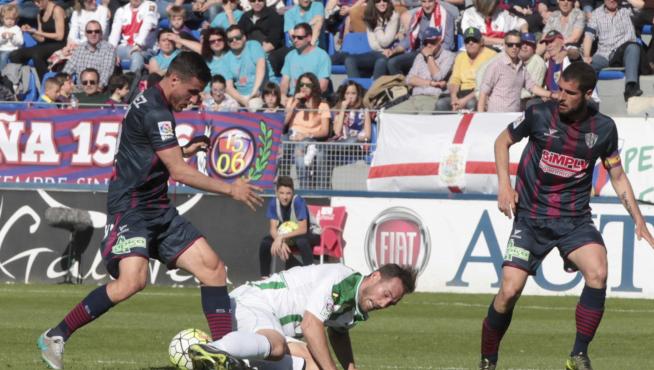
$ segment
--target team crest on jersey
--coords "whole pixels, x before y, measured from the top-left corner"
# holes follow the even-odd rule
[[[586,133],[585,136],[585,142],[588,147],[588,148],[592,148],[595,144],[597,142],[598,136],[597,134],[593,133]]]
[[[555,175],[560,177],[569,178],[577,175],[588,167],[588,161],[584,159],[581,159],[566,155],[553,152],[543,149],[539,165],[539,168],[544,172]]]
[[[166,141],[173,138],[175,135],[171,121],[161,121],[157,123],[158,125],[159,131],[161,138],[162,141]]]

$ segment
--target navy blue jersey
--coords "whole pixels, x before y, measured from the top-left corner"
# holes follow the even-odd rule
[[[128,110],[122,123],[118,148],[115,156],[113,172],[108,191],[108,213],[113,214],[131,209],[144,210],[166,209],[170,207],[170,202],[167,195],[168,187],[169,172],[157,155],[157,151],[179,145],[175,133],[175,122],[174,117],[160,87],[156,85],[135,98]]]
[[[531,106],[520,119],[508,125],[508,132],[515,143],[525,137],[529,137],[529,141],[522,154],[517,172],[516,189],[519,195],[518,215],[533,218],[549,218],[582,216],[591,212],[589,204],[591,191],[593,170],[597,159],[601,158],[605,167],[610,168],[619,164],[618,137],[616,126],[611,118],[593,110],[585,120],[569,123],[562,122],[559,117],[558,104],[552,102]]]

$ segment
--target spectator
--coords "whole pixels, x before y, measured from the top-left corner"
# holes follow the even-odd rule
[[[109,81],[108,90],[109,94],[111,94],[109,100],[104,103],[113,106],[119,104],[126,104],[125,99],[129,93],[130,87],[130,81],[125,75],[121,74],[112,75]]]
[[[416,56],[417,56],[421,47],[421,37],[427,28],[431,27],[436,28],[440,28],[443,35],[443,48],[450,50],[454,49],[454,17],[446,11],[445,7],[437,0],[422,0],[421,7],[415,10],[409,20],[409,24],[404,27],[407,31],[405,38],[389,53],[394,56],[388,62],[388,70],[391,75],[400,74],[406,75],[410,69]]]
[[[5,4],[0,9],[0,16],[2,20],[2,26],[0,26],[0,72],[8,62],[10,53],[23,45],[23,35],[21,29],[16,24],[18,17],[18,7],[14,4]]]
[[[108,24],[110,17],[109,9],[105,5],[99,4],[94,0],[76,0],[74,8],[70,20],[70,30],[68,36],[66,49],[71,53],[75,47],[86,42],[87,40],[86,31],[86,27],[89,21],[96,21],[99,25],[104,34],[107,34]]]
[[[478,69],[496,55],[497,53],[491,49],[483,46],[482,41],[482,36],[479,30],[472,26],[464,31],[463,36],[464,36],[465,52],[458,54],[455,59],[452,73],[448,83],[448,89],[451,97],[444,97],[438,100],[436,109],[440,111],[458,111],[464,109],[471,110],[475,110],[477,105],[477,100],[475,96],[476,80],[476,76]]]
[[[145,62],[145,58],[151,55],[151,50],[156,40],[156,29],[158,21],[157,5],[153,2],[148,0],[130,0],[129,3],[119,8],[115,14],[110,36],[108,41],[114,46],[121,61],[130,60],[130,65],[129,70],[133,72],[140,72],[144,66]]]
[[[504,38],[504,50],[501,55],[489,62],[480,89],[480,93],[477,110],[480,112],[517,112],[521,111],[521,90],[524,86],[531,92],[538,96],[546,98],[553,98],[553,93],[542,88],[533,81],[524,64],[519,58],[519,54],[521,46],[521,36],[518,31],[512,30],[507,33]]]
[[[226,92],[226,83],[225,78],[221,75],[213,75],[210,85],[210,96],[202,101],[204,109],[209,111],[224,112],[235,112],[239,110],[239,103],[224,92]]]
[[[174,33],[168,29],[163,29],[159,32],[158,39],[159,52],[155,56],[151,58],[148,64],[148,70],[150,74],[157,74],[164,76],[172,60],[181,52],[176,48],[176,44],[170,36]]]
[[[540,32],[543,27],[543,19],[538,7],[538,0],[504,0],[504,5],[511,14],[525,21],[528,26],[528,32],[533,33]]]
[[[109,95],[105,93],[99,88],[99,74],[97,70],[93,68],[87,68],[80,73],[80,80],[82,88],[82,92],[75,95],[80,104],[85,104],[87,107],[91,105],[100,105],[105,103],[108,99]]]
[[[284,32],[288,32],[289,36],[293,37],[295,32],[298,30],[297,26],[301,24],[309,24],[312,32],[302,32],[302,35],[309,34],[311,37],[309,41],[312,46],[317,46],[319,38],[322,32],[322,28],[324,23],[324,7],[322,1],[302,0],[298,0],[298,4],[284,13]]]
[[[262,94],[264,103],[263,112],[266,113],[276,113],[284,108],[281,102],[281,91],[279,87],[276,83],[272,82],[267,82],[264,86]]]
[[[531,78],[537,86],[542,86],[546,70],[546,65],[544,59],[535,53],[536,47],[536,39],[534,34],[530,33],[524,33],[521,35],[522,43],[519,53],[519,57]],[[534,97],[533,93],[522,87],[521,94],[521,98],[523,102],[522,106],[526,109],[526,102]]]
[[[233,25],[237,25],[243,14],[243,11],[240,9],[239,0],[226,0],[223,5],[223,12],[219,13],[212,21],[210,26],[215,28],[219,28],[226,29]]]
[[[318,79],[313,73],[307,72],[298,77],[294,96],[288,100],[285,109],[285,124],[288,128],[288,133],[283,136],[284,141],[296,142],[296,144],[288,146],[293,149],[298,180],[303,189],[315,184],[316,179],[325,179],[325,175],[321,172],[312,177],[309,168],[315,162],[317,171],[324,171],[323,160],[323,152],[319,150],[312,144],[307,145],[306,142],[328,139],[330,114],[328,104],[322,101]],[[285,151],[284,157],[289,158],[289,151]],[[286,170],[282,168],[282,173]]]
[[[311,44],[312,30],[311,26],[306,23],[299,23],[295,28],[292,36],[295,49],[289,52],[286,57],[282,71],[282,78],[280,86],[283,101],[287,95],[291,96],[295,94],[295,88],[298,82],[298,77],[303,74],[309,72],[316,76],[319,80],[319,86],[315,86],[322,92],[326,92],[329,86],[329,78],[331,74],[331,62],[329,57],[325,51]]]
[[[185,35],[190,36],[195,39],[192,35],[192,30],[185,25],[186,11],[184,7],[177,5],[170,6],[167,11],[167,14],[169,21],[171,31],[180,37]]]
[[[191,42],[187,40],[181,40],[178,36],[175,40],[192,47],[190,49],[201,54],[210,69],[212,75],[220,74],[219,68],[223,59],[227,52],[227,38],[223,29],[217,28],[210,28],[203,31],[202,42],[201,44]]]
[[[313,246],[320,244],[320,236],[312,232],[308,208],[303,198],[295,194],[293,179],[287,176],[281,176],[277,179],[275,197],[271,199],[265,215],[269,220],[269,234],[261,242],[259,251],[260,273],[262,277],[267,277],[271,274],[272,250],[281,250],[279,257],[286,262],[286,269],[296,266],[290,246],[294,246],[301,255],[303,265],[313,265]],[[278,231],[280,225],[287,221],[291,221],[297,224],[297,229],[283,234]]]
[[[473,0],[474,6],[464,11],[461,22],[461,28],[465,30],[470,27],[477,28],[481,33],[483,37],[482,41],[485,46],[489,46],[501,49],[504,42],[503,39],[506,33],[511,30],[517,30],[523,32],[528,32],[528,26],[526,21],[511,14],[507,11],[502,9],[499,5],[500,0]]]
[[[617,0],[604,0],[604,6],[593,11],[591,18],[586,29],[583,45],[583,60],[592,65],[597,72],[604,68],[621,66],[625,68],[625,83],[624,97],[625,101],[634,96],[639,96],[643,93],[639,86],[640,47],[637,42],[634,27],[631,20],[632,10],[627,7],[619,8]],[[598,45],[596,53],[591,56],[592,43],[596,39]]]
[[[423,46],[420,53],[415,59],[412,67],[407,76],[407,83],[413,88],[411,97],[407,100],[391,108],[392,111],[419,112],[433,112],[436,108],[436,104],[447,85],[446,77],[450,74],[456,55],[452,52],[442,48],[442,37],[441,30],[437,28],[427,28],[423,36]]]
[[[363,107],[364,88],[354,81],[349,81],[340,87],[337,93],[338,99],[334,107],[335,112],[333,123],[334,136],[330,139],[334,141],[353,143],[362,142],[369,142],[372,134],[372,127],[370,112]]]
[[[267,55],[275,76],[281,75],[284,58],[289,49],[285,47],[284,42],[283,17],[272,7],[266,6],[265,0],[254,0],[250,2],[252,8],[243,14],[238,23],[248,40],[260,42]]]
[[[364,14],[364,21],[366,25],[366,30],[368,42],[372,50],[371,52],[346,56],[344,63],[346,67],[348,77],[353,78],[357,78],[363,75],[371,76],[375,79],[387,74],[387,68],[388,58],[392,56],[393,48],[401,34],[399,33],[400,23],[400,17],[390,0],[371,0],[367,2]],[[363,70],[369,73],[362,73]]]
[[[107,86],[109,78],[114,71],[116,58],[116,49],[109,42],[102,40],[102,29],[100,23],[94,20],[90,20],[85,27],[85,33],[87,36],[87,41],[79,47],[75,48],[72,55],[63,68],[63,72],[73,75],[81,76],[81,72],[89,68],[93,68],[100,72],[100,88]]]
[[[352,9],[365,7],[365,0],[327,0],[325,7],[325,20],[327,32],[334,34],[340,34],[342,40],[343,35],[348,33],[351,22],[350,13]]]
[[[74,88],[74,86],[71,75],[67,73],[63,72],[59,72],[54,78],[58,81],[61,87],[60,88],[59,94],[56,101],[60,103],[70,103]]]
[[[40,103],[47,103],[43,105],[39,105],[40,108],[54,108],[55,106],[50,104],[55,103],[59,94],[61,85],[60,81],[55,78],[50,78],[45,81],[44,86],[44,90],[40,97],[38,101]]]
[[[248,41],[239,26],[235,25],[229,27],[226,32],[230,50],[223,59],[220,69],[227,83],[226,92],[242,106],[253,110],[257,110],[263,106],[263,101],[260,96],[260,89],[263,83],[267,79],[268,71],[264,50],[257,41]]]
[[[580,46],[583,35],[586,22],[583,11],[574,7],[574,0],[558,0],[558,10],[551,12],[543,29],[543,34],[547,34],[553,30],[557,31],[564,36],[564,44]],[[539,44],[539,48],[537,48],[537,52],[539,55],[543,55],[544,49],[544,44]]]
[[[65,46],[68,29],[65,20],[65,12],[62,7],[57,5],[52,0],[39,0],[35,2],[40,10],[37,19],[37,28],[35,29],[27,23],[21,27],[22,31],[30,33],[37,42],[37,45],[31,47],[18,49],[11,52],[9,56],[10,62],[24,65],[32,58],[34,65],[41,80],[47,71],[48,73],[48,64],[47,60],[51,54]]]
[[[199,16],[204,18],[204,20],[209,22],[213,20],[218,14],[222,9],[223,0],[195,0],[192,4],[192,12]]]

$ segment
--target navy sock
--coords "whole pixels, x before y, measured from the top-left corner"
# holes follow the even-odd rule
[[[203,311],[207,320],[213,340],[219,340],[225,335],[232,331],[231,305],[226,286],[216,287],[201,286],[201,295]]]
[[[90,293],[68,313],[58,326],[52,329],[48,332],[48,336],[57,335],[62,336],[65,342],[71,336],[74,331],[99,317],[115,305],[108,297],[105,284]]]
[[[589,344],[592,340],[603,316],[606,293],[606,288],[598,289],[590,287],[586,285],[583,289],[579,302],[577,305],[575,314],[577,331],[574,345],[572,350],[571,355],[575,355],[581,353],[587,353]]]
[[[496,363],[498,360],[499,345],[503,336],[507,330],[511,322],[513,310],[503,314],[498,312],[494,309],[493,302],[489,307],[487,317],[483,320],[482,333],[481,354],[482,360],[487,359],[492,363]]]

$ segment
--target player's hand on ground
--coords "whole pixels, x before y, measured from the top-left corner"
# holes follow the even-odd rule
[[[518,194],[512,187],[507,187],[499,190],[498,197],[498,206],[499,210],[503,213],[510,219],[512,218],[512,215],[515,215],[518,201]]]
[[[231,184],[231,190],[230,194],[232,198],[238,201],[245,203],[248,207],[254,211],[256,211],[256,208],[262,206],[263,200],[260,194],[262,190],[259,186],[253,185],[249,183],[249,179],[239,178]]]
[[[654,247],[654,239],[648,230],[646,222],[643,221],[636,224],[636,235],[638,239],[638,240],[645,239],[653,249]]]

